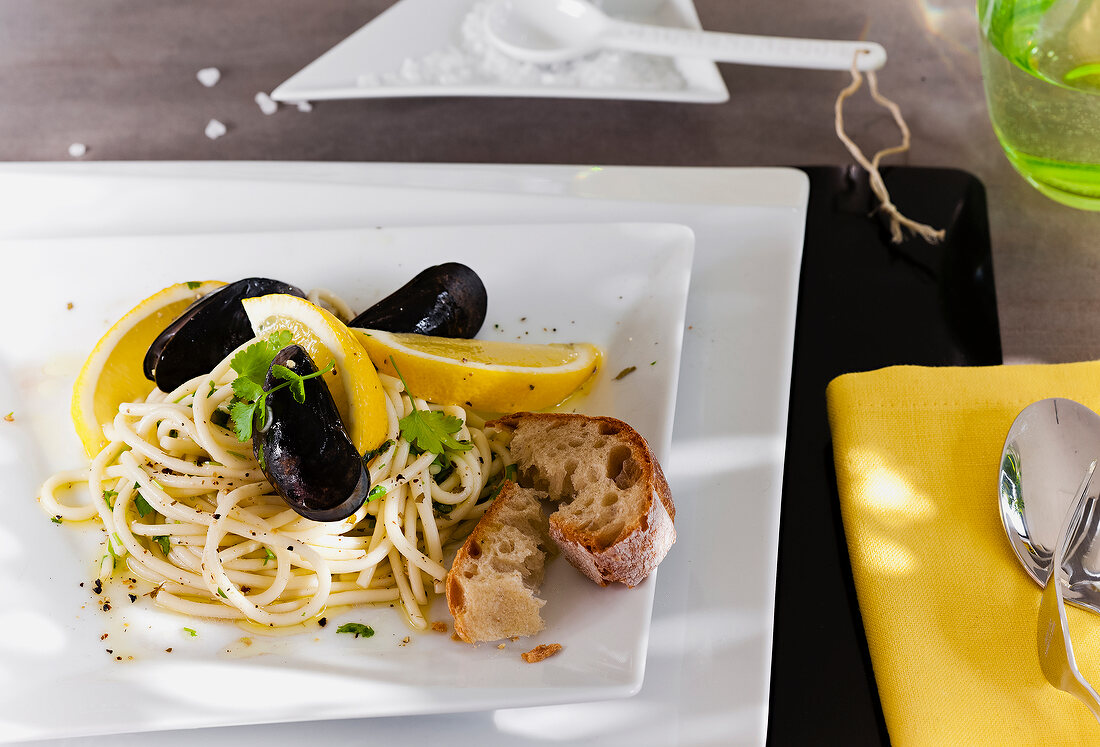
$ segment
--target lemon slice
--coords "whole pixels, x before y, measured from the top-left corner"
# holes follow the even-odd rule
[[[114,324],[95,346],[85,362],[74,384],[71,413],[74,426],[88,456],[93,457],[107,444],[101,426],[114,420],[120,403],[144,400],[155,385],[144,376],[143,362],[148,349],[157,336],[193,302],[225,284],[219,281],[177,283],[162,290],[141,302]]]
[[[325,368],[331,359],[335,365],[334,371],[323,376],[354,445],[361,454],[378,447],[386,437],[387,417],[383,390],[374,366],[355,336],[332,314],[302,298],[281,293],[241,300],[255,334],[265,337],[282,330],[291,331],[293,341],[307,352],[319,369]]]
[[[390,356],[396,363],[409,388],[416,396],[440,404],[454,404],[495,413],[544,409],[560,403],[581,386],[598,368],[601,356],[599,348],[587,343],[557,344],[529,344],[434,337],[416,334],[352,329],[378,369],[392,375],[398,375]]]

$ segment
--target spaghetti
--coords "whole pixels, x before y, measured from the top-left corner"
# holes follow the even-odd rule
[[[264,477],[248,442],[239,442],[226,420],[235,374],[229,364],[236,350],[209,372],[166,394],[156,389],[143,402],[123,403],[112,423],[103,424],[108,443],[85,470],[71,470],[52,476],[41,488],[41,504],[51,514],[73,522],[98,518],[107,530],[107,550],[100,573],[107,578],[120,559],[134,575],[155,585],[154,598],[160,606],[188,615],[245,621],[269,628],[292,626],[317,616],[330,606],[386,604],[400,608],[413,628],[428,628],[426,609],[432,592],[440,592],[445,575],[444,546],[468,534],[489,505],[488,497],[510,461],[506,447],[482,431],[483,420],[459,407],[441,406],[410,397],[399,380],[380,373],[385,395],[388,441],[366,458],[373,485],[367,502],[348,518],[338,522],[313,522],[292,511]],[[399,420],[413,410],[441,410],[464,421],[456,437],[473,444],[469,451],[421,454],[401,436]],[[56,495],[62,487],[87,482],[92,503],[78,506],[63,504]]]

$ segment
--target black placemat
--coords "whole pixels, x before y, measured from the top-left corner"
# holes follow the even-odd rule
[[[915,238],[893,246],[881,216],[871,216],[875,204],[865,172],[858,168],[808,167],[811,184],[799,294],[781,515],[768,737],[772,745],[880,745],[889,743],[857,604],[840,515],[824,396],[827,383],[837,375],[898,364],[943,365],[994,365],[1002,362],[984,188],[974,176],[953,169],[893,168],[882,171],[893,201],[908,217],[947,229],[945,242],[934,246]]]

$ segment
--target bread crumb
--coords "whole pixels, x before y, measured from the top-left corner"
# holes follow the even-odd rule
[[[433,631],[441,633],[447,633],[448,627],[445,622],[440,621],[432,622],[431,628]]]
[[[398,646],[403,647],[409,644],[411,640],[410,636],[406,636],[401,642]]]
[[[553,643],[555,644],[540,644],[530,651],[526,652],[521,655],[524,661],[528,663],[536,663],[559,653],[563,648],[561,644]]]
[[[500,643],[497,647],[502,650],[506,647],[506,644],[502,643]]]
[[[10,412],[6,415],[5,415],[3,419],[8,422],[14,422],[14,412]]]

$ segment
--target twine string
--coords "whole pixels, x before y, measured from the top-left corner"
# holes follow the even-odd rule
[[[901,243],[904,238],[903,228],[935,245],[944,239],[945,231],[905,217],[892,201],[879,170],[879,165],[883,157],[908,151],[910,147],[910,131],[897,104],[879,93],[876,72],[868,70],[866,74],[870,95],[875,102],[890,112],[902,135],[902,141],[898,145],[881,149],[869,160],[858,145],[848,136],[844,129],[843,112],[843,103],[862,87],[863,75],[858,68],[858,56],[864,53],[862,49],[854,55],[850,71],[853,81],[839,93],[835,103],[835,127],[837,135],[855,159],[869,173],[870,185],[880,204],[877,209],[888,215],[892,243]]]

